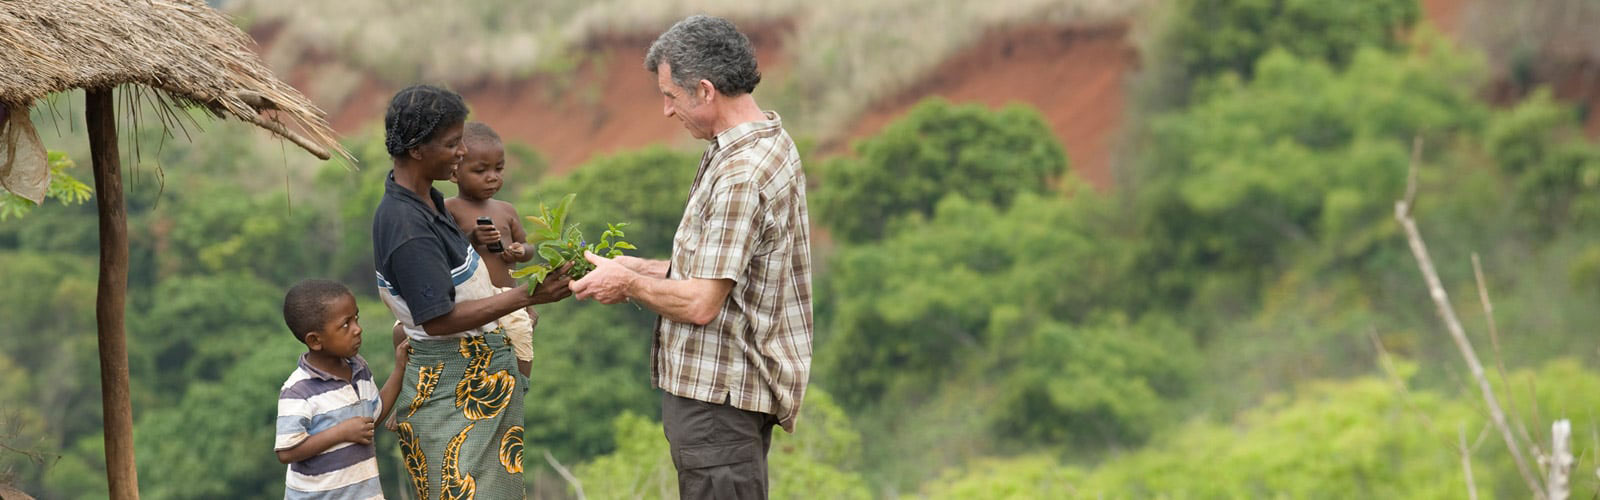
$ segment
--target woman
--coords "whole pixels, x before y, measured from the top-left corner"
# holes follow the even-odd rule
[[[569,295],[566,275],[551,277],[530,293],[526,285],[497,294],[479,257],[446,210],[441,193],[431,187],[433,182],[448,180],[467,152],[462,137],[467,110],[459,95],[437,87],[417,85],[396,93],[385,115],[385,144],[394,165],[373,221],[374,260],[380,297],[395,315],[412,347],[397,405],[395,428],[410,480],[420,498],[522,498],[522,399],[526,380],[516,369],[515,358],[496,320],[513,311],[536,304],[555,302]]]

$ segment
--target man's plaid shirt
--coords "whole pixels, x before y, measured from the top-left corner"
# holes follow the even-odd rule
[[[668,279],[728,279],[735,282],[717,317],[704,326],[659,319],[653,344],[652,382],[670,394],[778,416],[780,425],[792,433],[810,373],[813,333],[811,269],[805,179],[796,147],[775,112],[766,112],[768,120],[740,124],[718,134],[703,155],[683,217],[674,238]]]

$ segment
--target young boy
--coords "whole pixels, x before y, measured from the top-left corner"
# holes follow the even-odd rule
[[[502,187],[506,167],[503,143],[498,135],[485,123],[469,122],[465,125],[463,139],[469,151],[451,178],[458,186],[458,195],[445,200],[446,207],[485,263],[492,283],[502,290],[517,286],[508,272],[511,265],[532,260],[534,254],[528,251],[523,243],[527,237],[514,205],[492,198]],[[518,368],[526,376],[530,374],[532,357],[531,336],[538,319],[537,313],[529,308],[503,317],[500,322],[513,346]],[[491,225],[478,225],[479,217],[489,217]],[[499,252],[490,247],[496,243],[500,243]],[[503,240],[502,236],[510,236],[509,241]]]
[[[275,451],[280,462],[288,465],[285,498],[382,498],[373,438],[375,421],[380,420],[393,409],[404,373],[409,343],[404,341],[396,349],[396,368],[380,390],[374,383],[372,370],[357,352],[362,343],[358,309],[352,293],[342,284],[326,280],[305,280],[290,288],[284,300],[284,318],[289,329],[308,349],[299,359],[298,366],[283,384],[278,401]]]

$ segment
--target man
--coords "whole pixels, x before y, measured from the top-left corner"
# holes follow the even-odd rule
[[[661,315],[654,332],[652,382],[662,390],[662,420],[678,475],[681,498],[765,498],[767,493],[767,455],[774,423],[793,433],[810,371],[813,332],[808,219],[805,198],[805,179],[795,145],[775,112],[761,110],[751,94],[760,78],[750,41],[727,20],[695,15],[674,25],[650,46],[644,68],[656,74],[665,116],[678,119],[694,137],[708,141],[668,262],[623,256],[613,260],[587,254],[596,269],[570,286],[577,297],[612,304],[632,299]]]

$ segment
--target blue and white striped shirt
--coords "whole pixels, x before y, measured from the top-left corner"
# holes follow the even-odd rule
[[[376,418],[380,413],[382,403],[370,369],[364,359],[358,355],[347,359],[353,376],[347,381],[309,364],[306,355],[302,355],[295,370],[282,386],[278,402],[275,450],[279,451],[293,448],[303,442],[311,435],[326,431],[347,419],[355,417]],[[358,499],[383,498],[374,446],[345,442],[333,446],[313,457],[289,464],[286,474],[285,499]]]

